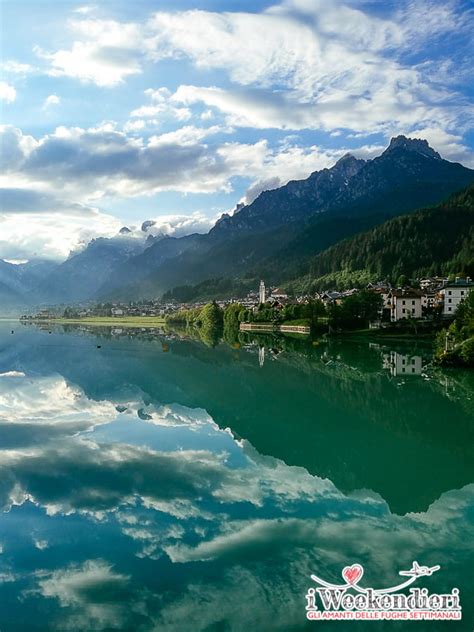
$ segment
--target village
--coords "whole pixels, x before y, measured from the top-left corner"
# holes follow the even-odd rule
[[[234,296],[214,301],[222,310],[230,304],[237,303],[247,310],[255,312],[264,305],[278,311],[291,304],[299,305],[306,304],[312,301],[320,301],[326,309],[333,305],[341,305],[346,298],[353,296],[364,290],[378,295],[381,299],[378,319],[373,320],[369,325],[373,328],[379,327],[386,323],[394,323],[409,319],[417,321],[437,317],[449,319],[454,316],[459,305],[474,287],[474,283],[470,277],[462,278],[429,277],[416,280],[412,286],[394,287],[383,281],[368,284],[365,288],[354,288],[342,291],[328,290],[292,297],[283,289],[276,287],[267,288],[262,279],[257,291],[252,291],[242,298]],[[116,302],[74,306],[52,306],[43,308],[34,314],[23,315],[22,320],[38,320],[55,318],[76,319],[97,317],[126,318],[166,317],[180,311],[202,308],[208,301],[203,301],[184,303],[169,302],[163,303],[159,298],[135,302]]]

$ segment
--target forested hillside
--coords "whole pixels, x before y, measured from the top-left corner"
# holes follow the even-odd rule
[[[342,241],[310,259],[307,273],[300,281],[302,285],[317,287],[349,285],[372,278],[387,279],[394,282],[402,275],[412,278],[429,274],[474,273],[474,185],[438,206],[395,218],[359,235]]]

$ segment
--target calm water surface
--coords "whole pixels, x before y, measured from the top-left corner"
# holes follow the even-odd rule
[[[474,561],[474,375],[466,371],[441,372],[426,366],[431,350],[422,344],[339,340],[316,345],[266,338],[237,349],[220,343],[215,349],[197,341],[144,333],[135,335],[119,330],[57,330],[50,332],[9,323],[0,328],[0,630],[64,630],[203,631],[405,629],[409,623],[305,622],[305,596],[312,572],[338,583],[342,566],[358,562],[365,566],[364,585],[381,587],[400,583],[399,570],[410,568],[413,559],[428,565],[441,564],[441,571],[419,582],[438,594],[460,587],[463,622],[413,623],[409,627],[418,630],[472,630],[474,622],[473,575]]]

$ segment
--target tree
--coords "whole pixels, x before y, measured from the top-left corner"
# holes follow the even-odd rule
[[[381,296],[377,293],[366,290],[362,290],[345,298],[340,305],[332,304],[329,311],[331,325],[348,328],[365,327],[373,320],[379,317],[383,302]]]
[[[214,346],[216,345],[222,332],[223,320],[223,312],[215,302],[213,302],[206,305],[201,309],[197,322],[200,329],[199,333],[203,341],[207,344]]]
[[[226,342],[231,345],[237,343],[239,332],[241,319],[246,310],[243,306],[237,303],[233,303],[225,307],[223,317],[223,335]]]

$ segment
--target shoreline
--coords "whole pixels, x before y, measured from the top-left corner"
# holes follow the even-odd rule
[[[166,320],[160,317],[131,317],[127,318],[111,317],[93,317],[91,318],[85,318],[69,319],[65,318],[35,319],[20,320],[21,324],[30,323],[40,323],[65,325],[69,324],[74,325],[78,325],[82,324],[86,325],[107,326],[130,327],[145,327],[154,328],[158,326],[165,326]]]

